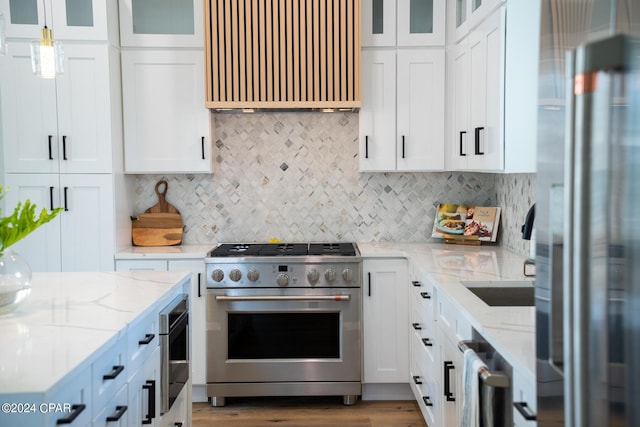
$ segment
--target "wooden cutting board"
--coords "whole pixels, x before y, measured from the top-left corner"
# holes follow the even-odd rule
[[[162,212],[173,213],[179,213],[179,211],[172,205],[167,202],[165,197],[168,189],[168,184],[166,180],[160,180],[155,187],[155,192],[158,197],[158,202],[153,206],[149,208],[144,212],[149,213],[158,213]],[[164,185],[163,191],[160,191],[160,186]]]
[[[183,229],[183,224],[180,214],[174,213],[161,212],[159,213],[144,213],[132,218],[132,241],[135,246],[163,246],[178,245],[182,243]]]
[[[165,197],[168,189],[168,183],[164,180],[160,180],[155,187],[155,192],[158,197],[158,203],[146,210],[145,213],[131,217],[132,221],[132,244],[138,246],[163,246],[178,245],[182,243],[183,229],[183,223],[179,211],[172,205],[167,202]]]

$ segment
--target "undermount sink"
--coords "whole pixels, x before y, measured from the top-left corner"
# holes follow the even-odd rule
[[[533,280],[513,280],[511,281],[464,281],[461,283],[489,306],[535,306],[535,301],[534,295],[535,289]]]

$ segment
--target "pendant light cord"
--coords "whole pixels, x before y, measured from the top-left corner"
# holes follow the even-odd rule
[[[42,3],[43,3],[44,19],[44,28],[47,28],[47,22],[46,5],[45,0],[43,0]]]

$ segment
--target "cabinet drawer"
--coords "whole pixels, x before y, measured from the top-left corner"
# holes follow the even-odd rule
[[[49,390],[44,401],[48,404],[45,426],[49,427],[58,426],[58,422],[63,419],[72,420],[68,425],[72,427],[90,425],[92,408],[91,403],[91,366],[88,366],[74,374],[68,375],[61,383]],[[58,404],[54,410],[52,404]]]
[[[412,357],[411,364],[411,373],[410,384],[424,418],[429,426],[434,426],[437,418],[438,398],[435,392],[437,390],[436,381],[439,378],[435,372],[435,366],[430,359],[430,357],[418,340],[412,337],[411,344],[411,352]]]
[[[127,426],[127,418],[126,413],[128,410],[128,389],[127,384],[123,384],[114,396],[100,408],[97,408],[97,413],[93,420],[93,427],[99,426],[112,427]]]
[[[110,345],[92,365],[92,404],[93,408],[92,415],[95,417],[99,411],[101,411],[106,404],[118,391],[126,382],[128,363],[126,352],[126,347],[125,336],[123,335]]]
[[[512,376],[513,403],[514,403],[513,413],[514,425],[520,427],[531,427],[537,424],[536,420],[527,420],[523,414],[516,408],[516,404],[520,406],[524,412],[534,416],[537,411],[537,400],[535,384],[535,380],[524,375],[519,371],[514,369]]]
[[[449,299],[441,293],[438,297],[437,307],[438,319],[437,317],[438,324],[447,337],[448,336],[452,342],[456,343],[461,340],[470,339],[471,337],[471,324]]]
[[[159,317],[157,312],[154,312],[142,317],[130,326],[127,335],[127,353],[129,362],[127,367],[128,373],[125,377],[129,378],[142,365],[153,351],[159,344]]]
[[[167,261],[163,260],[116,260],[116,271],[168,271]]]

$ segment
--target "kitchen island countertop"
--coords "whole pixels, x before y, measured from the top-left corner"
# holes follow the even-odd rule
[[[455,245],[435,243],[357,243],[361,253],[364,258],[375,258],[404,257],[431,277],[441,291],[445,293],[456,305],[459,311],[465,314],[474,329],[478,331],[513,367],[521,372],[534,384],[536,372],[535,343],[535,307],[492,307],[487,305],[465,287],[461,281],[533,280],[523,275],[523,263],[526,257],[497,246],[471,246]]]
[[[33,273],[32,278],[32,291],[25,301],[12,312],[0,316],[0,335],[2,342],[0,349],[0,394],[42,393],[55,385],[69,373],[87,367],[100,350],[118,338],[120,333],[136,318],[146,315],[160,300],[189,289],[191,275],[184,272],[154,272],[92,273]]]

